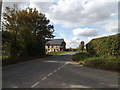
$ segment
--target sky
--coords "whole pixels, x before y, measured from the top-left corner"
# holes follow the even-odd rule
[[[19,9],[24,9],[28,7],[35,8],[40,12],[44,13],[48,19],[50,19],[52,25],[53,23],[55,31],[53,34],[55,35],[55,39],[59,39],[63,38],[65,40],[67,48],[71,48],[70,47],[74,48],[78,47],[81,41],[84,41],[86,45],[86,43],[87,43],[94,38],[97,38],[105,36],[113,35],[117,33],[118,33],[118,1],[120,0],[12,0],[12,2],[9,1],[11,0],[3,0],[3,11],[6,6],[12,7],[15,2],[17,4]]]

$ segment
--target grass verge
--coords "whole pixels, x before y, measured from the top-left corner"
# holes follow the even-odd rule
[[[60,51],[62,52],[48,52],[45,54],[50,55],[59,55],[72,53],[73,52]]]
[[[101,69],[106,70],[115,71],[120,72],[120,57],[116,58],[117,57],[106,57],[108,58],[102,57],[91,57],[86,53],[78,53],[74,55],[73,54],[72,60],[76,62],[81,65],[89,67]]]

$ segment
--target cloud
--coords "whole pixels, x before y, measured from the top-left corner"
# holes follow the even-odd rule
[[[36,6],[38,11],[39,10],[41,12],[45,13],[49,11],[49,7],[52,6],[53,3],[51,2],[31,2],[31,6],[32,4],[35,8]]]
[[[66,38],[65,39],[67,49],[68,48],[73,47],[71,48],[75,48],[78,47],[80,43],[80,39],[76,37],[74,37],[70,39]]]
[[[92,28],[78,28],[73,30],[73,35],[78,36],[97,36],[98,35],[98,31],[96,29]]]
[[[14,4],[16,4],[18,8],[22,8],[22,5],[23,7],[26,3],[27,4],[29,3],[19,2],[3,2],[2,5],[2,11],[4,11],[6,7],[8,7],[13,8],[14,6]]]
[[[117,33],[118,31],[118,21],[116,20],[112,21],[114,20],[109,21],[106,25],[103,26],[103,30],[104,29],[111,33]]]
[[[70,31],[67,32],[71,33],[72,31],[73,35],[69,35],[69,34],[65,32],[66,33],[60,33],[64,28],[60,30],[56,30],[60,28],[59,27],[55,28],[56,32],[54,32],[56,36],[55,38],[64,38],[67,44],[67,47],[78,47],[80,43],[82,40],[86,42],[90,41],[92,38],[96,38],[100,36],[104,36],[103,34],[109,35],[113,33],[113,32],[117,32],[118,28],[118,24],[116,20],[118,15],[118,3],[114,1],[115,2],[108,2],[113,0],[110,0],[72,0],[59,0],[56,2],[39,2],[35,0],[27,0],[30,2],[17,2],[18,6],[21,8],[25,8],[29,6],[31,7],[35,7],[41,12],[46,14],[47,18],[49,18],[52,23],[52,24],[56,25],[57,24],[63,25],[65,27],[69,27]],[[99,27],[99,29],[89,28],[79,28],[77,27],[88,26],[92,26]],[[13,3],[15,2],[6,2],[2,5],[9,6],[13,6]],[[105,30],[109,31],[107,32],[107,34]],[[24,1],[22,0],[17,0],[20,1]],[[69,38],[68,39],[68,34],[69,36]],[[101,30],[101,31],[98,30],[102,29]],[[112,19],[111,21],[109,20]],[[65,29],[66,31],[66,28]],[[76,29],[73,29],[74,28]]]
[[[96,37],[97,36],[89,37],[87,39],[88,42],[92,40],[94,37],[94,39],[97,38],[108,36],[107,34],[100,34]]]
[[[26,2],[21,4],[20,7],[20,8],[24,9],[28,7],[32,8],[36,8],[39,12],[46,13],[49,9],[49,8],[52,4],[52,2],[39,2],[29,1],[31,2]]]
[[[74,27],[79,26],[90,25],[95,24],[101,22],[105,20],[107,20],[113,16],[113,15],[110,14],[114,14],[112,13],[117,12],[117,4],[119,3],[111,2],[95,2],[95,0],[88,1],[87,3],[83,2],[81,2],[78,0],[74,1],[64,0],[60,0],[56,3],[58,4],[53,5],[49,8],[49,12],[47,14],[48,18],[50,18],[52,22],[54,22],[56,24],[61,24],[65,27],[76,26]]]
[[[96,2],[119,2],[119,0],[96,0]]]
[[[105,34],[101,34],[99,35],[96,37],[97,36],[88,37],[82,38],[84,37],[72,37],[71,39],[69,38],[64,38],[64,39],[66,43],[66,47],[68,48],[72,47],[73,48],[79,47],[81,41],[84,41],[85,43],[85,45],[94,38],[102,37],[105,36],[109,36]]]
[[[119,3],[111,2],[96,2],[96,0],[75,0],[77,1],[71,0],[60,0],[56,2],[52,3],[54,2],[39,2],[34,0],[30,0],[30,2],[26,2],[22,3],[24,2],[19,3],[20,7],[23,8],[27,7],[28,6],[32,7],[36,7],[38,11],[45,13],[48,18],[55,24],[61,24],[65,27],[69,27],[76,26],[74,27],[89,25],[94,25],[100,22],[102,22],[109,19],[110,18],[116,16],[116,14],[118,7],[117,8],[118,4]],[[12,6],[9,4],[13,4],[13,2],[8,2],[7,6]],[[16,3],[18,3],[17,1]]]
[[[55,2],[57,0],[3,0],[3,2]]]
[[[47,12],[48,11],[50,6],[52,6],[53,2],[50,1],[50,2],[44,2],[44,1],[43,2],[42,1],[28,0],[27,1],[23,1],[23,0],[21,1],[19,0],[18,1],[12,1],[11,3],[10,1],[5,1],[3,2],[3,11],[7,5],[7,7],[10,7],[13,8],[14,4],[17,4],[17,6],[19,9],[25,9],[25,8],[30,7],[30,8],[36,8],[39,11],[43,13]],[[19,3],[18,1],[20,1]],[[23,1],[23,2],[22,1]]]

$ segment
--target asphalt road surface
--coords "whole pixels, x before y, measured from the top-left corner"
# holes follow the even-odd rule
[[[78,65],[72,62],[71,57],[73,53],[69,54],[67,54],[56,56],[52,56],[36,60],[35,60],[24,62],[17,64],[4,67],[3,66],[3,71],[2,76],[3,74],[2,81],[2,87],[5,88],[118,88],[118,74],[117,72],[113,72],[96,69],[86,67]]]

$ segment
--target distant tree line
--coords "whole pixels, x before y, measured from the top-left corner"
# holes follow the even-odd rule
[[[20,56],[31,56],[44,55],[45,53],[45,48],[44,46],[46,42],[46,39],[49,39],[54,37],[53,34],[54,30],[54,26],[50,24],[50,20],[46,18],[45,14],[42,13],[37,11],[35,8],[29,8],[29,7],[23,10],[18,10],[17,6],[14,5],[14,8],[6,7],[4,14],[3,12],[3,17],[4,21],[2,23],[3,27],[2,32],[2,46],[3,52],[7,54],[10,58],[12,58]]]
[[[64,51],[73,51],[73,52],[78,50],[75,48],[70,48],[72,47],[68,48]]]

